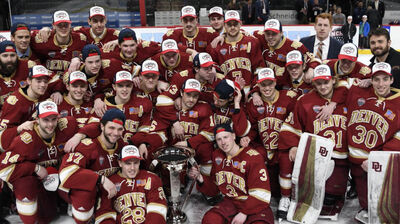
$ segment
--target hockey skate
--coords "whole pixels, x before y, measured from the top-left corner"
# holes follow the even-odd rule
[[[290,205],[290,198],[288,197],[281,197],[278,208],[277,212],[277,216],[279,220],[280,221],[284,219],[286,219],[288,210]]]

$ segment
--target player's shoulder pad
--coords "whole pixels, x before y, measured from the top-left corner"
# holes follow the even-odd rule
[[[107,59],[103,59],[102,62],[102,68],[106,68],[110,67],[111,61],[112,60]]]
[[[367,66],[362,66],[360,70],[359,69],[359,73],[365,76],[366,76],[366,75],[371,73],[371,69]]]
[[[294,40],[291,45],[291,47],[295,48],[296,49],[300,48],[303,44],[301,42]]]
[[[34,66],[38,64],[34,61],[30,60],[28,60],[27,64],[28,68],[32,68]]]
[[[166,33],[165,35],[168,37],[172,35],[174,33],[174,29],[169,29]]]
[[[248,154],[250,156],[255,156],[260,155],[258,151],[257,153],[257,151],[253,149],[248,149],[250,150],[247,150],[246,154]]]
[[[68,119],[65,117],[58,119],[57,124],[60,131],[64,131],[63,130],[68,127]]]
[[[93,143],[92,139],[88,138],[84,138],[86,139],[82,139],[81,142],[83,144],[86,146],[88,146],[92,144],[93,144]]]
[[[207,32],[209,33],[213,33],[216,32],[212,27],[208,27],[210,28],[207,28]]]
[[[20,136],[20,138],[23,143],[28,144],[32,142],[32,136],[29,132],[25,131],[27,132],[23,132]]]
[[[263,35],[264,33],[264,31],[260,30],[256,31],[253,33],[256,35]]]
[[[87,38],[84,34],[80,33],[79,34],[80,40],[83,41],[87,41]]]
[[[221,73],[216,72],[218,73],[216,73],[216,78],[219,79],[224,79],[225,77],[225,75]]]
[[[151,43],[150,41],[142,41],[141,44],[143,48],[149,47]]]
[[[6,102],[11,105],[15,105],[17,103],[18,99],[15,95],[11,95],[7,97]]]
[[[297,93],[296,92],[292,90],[288,90],[286,94],[288,96],[291,98],[295,98],[297,95]]]
[[[114,30],[113,35],[118,37],[120,32],[119,30]]]
[[[78,31],[83,27],[81,26],[77,26],[73,28],[73,31]]]

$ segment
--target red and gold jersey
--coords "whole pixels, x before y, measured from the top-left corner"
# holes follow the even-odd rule
[[[72,105],[65,94],[64,93],[63,100],[57,107],[59,113],[61,117],[71,116],[75,118],[78,124],[79,129],[89,122],[89,118],[91,117],[91,112],[93,108],[93,102],[83,102],[82,104],[78,105]]]
[[[20,87],[24,88],[28,85],[26,81],[27,78],[29,73],[29,69],[36,65],[36,62],[29,60],[22,60],[18,59],[17,61],[18,65],[15,72],[13,73],[9,76],[5,76],[2,74],[0,74],[0,105],[3,105],[5,99]]]
[[[221,70],[225,74],[225,78],[235,81],[235,77],[244,77],[246,86],[244,88],[246,93],[250,90],[250,86],[253,84],[254,78],[254,74],[258,68],[265,67],[265,64],[262,58],[261,53],[260,47],[257,40],[253,37],[240,34],[239,41],[230,43],[225,41],[223,45],[219,45],[215,48],[209,48],[210,52],[209,52],[215,62],[220,65]]]
[[[92,31],[91,27],[86,27],[78,26],[73,28],[73,31],[84,34],[86,36],[87,40],[87,44],[93,44],[97,45],[100,49],[104,46],[103,45],[110,41],[112,41],[118,39],[119,33],[121,31],[110,28],[105,28],[103,32],[100,36],[96,36]]]
[[[207,52],[207,46],[211,45],[211,42],[220,34],[211,28],[203,28],[197,27],[197,29],[196,34],[192,37],[188,37],[184,34],[183,29],[184,28],[177,28],[168,30],[166,34],[164,34],[163,39],[163,41],[167,39],[172,39],[176,41],[181,50],[186,50],[186,48],[189,48],[197,51],[198,52]]]
[[[373,87],[365,88],[361,88],[357,86],[351,86],[347,99],[348,114],[347,119],[347,136],[349,148],[349,160],[354,163],[360,164],[367,159],[370,151],[386,150],[399,151],[400,137],[400,120],[398,117],[400,114],[400,90],[396,89],[392,89],[391,95],[386,98],[378,97],[375,93]]]
[[[332,73],[333,72],[332,76],[333,75],[337,76],[340,80],[347,80],[348,78],[367,79],[372,77],[372,73],[371,68],[370,68],[361,62],[356,61],[354,66],[350,72],[346,74],[341,71],[339,67],[339,59],[329,59],[331,60],[327,60],[323,61],[323,64],[327,64],[331,69]]]
[[[114,148],[108,149],[101,141],[99,136],[98,138],[92,139],[87,138],[82,140],[80,144],[76,147],[75,151],[67,154],[63,157],[61,165],[59,169],[59,175],[61,183],[59,187],[60,190],[67,192],[71,189],[85,190],[90,191],[94,189],[99,175],[110,176],[117,172],[119,168],[118,161],[119,152],[124,145],[122,139],[119,139]]]
[[[207,177],[203,175],[204,179],[204,183],[198,187],[200,191],[208,195],[216,195],[219,191],[226,197],[232,200],[238,210],[246,215],[255,214],[269,207],[271,195],[268,174],[265,164],[264,159],[257,151],[249,147],[244,148],[240,148],[236,155],[231,157],[226,155],[222,150],[218,149],[213,152],[211,176]]]
[[[285,90],[292,90],[299,93],[300,95],[305,94],[309,92],[313,89],[313,87],[311,83],[306,83],[303,79],[297,80],[292,80],[286,69],[285,71],[284,78],[281,80],[283,80],[280,87]]]
[[[55,133],[51,139],[47,141],[40,136],[37,123],[31,131],[24,131],[13,139],[11,144],[7,151],[1,154],[0,158],[2,162],[0,165],[0,177],[5,181],[13,184],[13,182],[21,177],[26,176],[33,175],[35,169],[35,165],[38,164],[45,167],[53,167],[58,168],[59,162],[64,154],[64,145],[76,132],[77,127],[75,119],[72,117],[66,117],[58,119],[58,124],[55,130]]]
[[[102,58],[106,59],[110,59],[113,58],[121,61],[127,63],[131,63],[142,64],[143,61],[155,55],[160,52],[161,48],[160,44],[158,42],[150,41],[142,41],[138,44],[136,52],[132,58],[126,58],[122,53],[120,47],[115,47],[114,50],[110,51],[103,51],[102,56]]]
[[[183,52],[179,52],[179,57],[175,65],[176,66],[171,67],[166,64],[162,56],[162,53],[159,53],[152,57],[151,59],[157,62],[159,71],[160,73],[160,80],[170,82],[173,76],[173,75],[185,70],[192,70],[193,68],[193,61],[192,57],[188,54]]]
[[[269,160],[273,159],[274,153],[278,148],[278,140],[281,136],[281,128],[283,123],[289,114],[289,113],[293,111],[298,95],[296,92],[289,90],[290,91],[285,90],[277,91],[276,89],[276,94],[274,100],[270,102],[263,100],[263,106],[255,106],[252,99],[248,102],[246,106],[248,117],[250,121],[252,127],[248,136],[252,140],[256,139],[257,136],[259,136],[266,151],[266,154]]]
[[[218,125],[219,124],[225,123],[230,121],[234,124],[233,128],[237,137],[243,137],[247,135],[250,131],[251,127],[251,125],[247,118],[245,109],[244,105],[241,104],[241,105],[240,109],[236,109],[235,110],[233,102],[226,107],[220,108],[213,106],[214,116],[215,123]]]
[[[283,150],[293,147],[297,147],[302,133],[306,132],[318,135],[326,138],[330,138],[335,144],[334,150],[331,158],[340,159],[346,159],[348,155],[346,134],[347,108],[344,103],[337,104],[337,105],[329,119],[322,121],[317,118],[321,106],[328,105],[330,101],[322,97],[315,91],[311,91],[311,92],[300,97],[297,102],[294,111],[285,122],[281,129],[279,141],[279,148]]]
[[[150,92],[144,90],[140,88],[134,87],[132,91],[132,95],[140,96],[141,97],[145,97],[149,99],[152,103],[155,106],[157,99],[157,98],[160,94],[156,89]]]
[[[46,68],[52,71],[57,75],[61,77],[64,71],[68,70],[70,63],[72,58],[80,56],[82,48],[86,45],[86,41],[87,39],[85,35],[79,33],[71,32],[70,37],[70,42],[66,45],[60,45],[56,39],[55,32],[52,32],[47,42],[43,42],[37,35],[37,32],[33,32],[31,46],[34,51],[42,60],[45,64]]]
[[[278,86],[281,86],[285,80],[284,79],[284,74],[286,62],[286,56],[290,51],[295,50],[300,51],[303,55],[303,60],[309,66],[312,61],[313,57],[311,53],[309,53],[307,49],[302,43],[298,41],[294,41],[284,37],[283,38],[276,48],[269,47],[265,39],[264,32],[262,31],[256,31],[252,34],[258,39],[262,49],[262,56],[265,61],[265,64],[270,68],[274,70],[277,81]]]
[[[96,223],[103,224],[141,223],[155,223],[159,224],[166,223],[167,207],[166,198],[163,189],[161,179],[155,174],[145,170],[140,170],[134,179],[126,178],[119,172],[113,175],[109,179],[117,186],[117,194],[110,200],[107,196],[108,194],[103,188],[101,194],[100,206],[95,215]]]

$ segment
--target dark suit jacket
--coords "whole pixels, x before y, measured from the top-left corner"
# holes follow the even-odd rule
[[[251,5],[251,11],[249,10],[248,3],[247,2],[242,5],[242,21],[244,21],[244,24],[252,24],[254,23],[255,15],[255,6],[253,2]],[[248,17],[249,13],[251,12],[251,18]]]
[[[337,59],[340,52],[340,50],[343,44],[341,43],[337,40],[329,36],[330,40],[329,48],[328,52],[327,59]],[[314,35],[312,36],[304,37],[300,39],[300,42],[304,44],[304,45],[308,50],[310,52],[314,53],[315,56],[316,52],[312,52],[314,51],[315,38],[317,37]]]
[[[373,7],[371,8],[378,10],[379,14],[380,14],[381,18],[383,18],[385,13],[385,7],[384,2],[380,1],[379,1],[378,5],[378,9],[375,8],[375,3],[373,0],[372,3],[369,4]]]

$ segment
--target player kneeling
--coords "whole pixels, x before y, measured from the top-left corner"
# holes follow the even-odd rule
[[[145,170],[139,170],[140,161],[144,159],[140,156],[138,148],[132,145],[128,145],[123,147],[119,155],[118,163],[120,167],[120,171],[108,178],[116,185],[117,193],[113,198],[108,198],[108,193],[103,189],[101,193],[100,207],[96,213],[96,224],[117,223],[166,223],[166,219],[167,209],[165,196],[160,178],[154,174]]]

